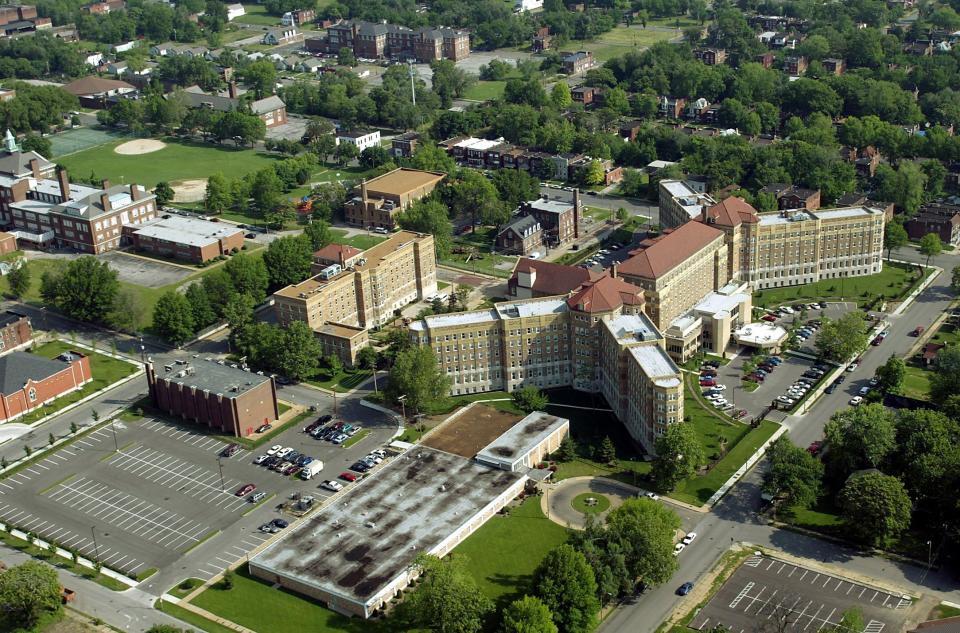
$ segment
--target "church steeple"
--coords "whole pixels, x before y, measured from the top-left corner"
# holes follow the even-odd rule
[[[20,150],[15,138],[9,129],[7,129],[6,134],[4,140],[5,147],[7,152],[10,153],[19,152]]]

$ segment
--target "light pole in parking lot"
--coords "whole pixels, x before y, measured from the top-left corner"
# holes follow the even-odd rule
[[[91,534],[95,550],[95,558],[98,562],[100,560],[99,555],[99,551],[98,546],[95,535],[95,526],[91,526]]]
[[[221,484],[221,491],[225,491],[225,486],[222,469],[222,462],[220,457],[218,455],[217,459],[218,465]]]
[[[402,416],[403,424],[406,425],[405,404],[405,399],[408,397],[405,393],[397,398],[397,401],[400,402],[402,409]]]

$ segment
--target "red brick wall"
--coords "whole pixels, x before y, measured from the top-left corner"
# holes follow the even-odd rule
[[[0,329],[0,340],[2,343],[1,353],[11,350],[31,340],[32,336],[32,330],[30,322],[28,318],[24,317],[23,318]]]
[[[10,394],[3,394],[0,398],[0,419],[6,420],[40,407],[43,403],[80,388],[84,384],[91,380],[89,361],[87,357],[83,356],[58,373],[44,380],[36,382],[30,381],[20,390]],[[35,401],[28,398],[31,387],[37,391]]]
[[[8,234],[0,234],[0,255],[6,254],[16,250],[17,246],[15,236]]]

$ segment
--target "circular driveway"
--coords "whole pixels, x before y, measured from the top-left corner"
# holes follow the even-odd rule
[[[618,507],[627,499],[634,497],[640,489],[611,479],[596,477],[576,477],[545,486],[546,493],[541,498],[542,509],[548,518],[561,525],[576,529],[583,529],[587,516],[574,509],[571,504],[578,495],[590,493],[604,495],[610,502],[610,507],[603,512],[592,515],[601,520],[612,510]]]

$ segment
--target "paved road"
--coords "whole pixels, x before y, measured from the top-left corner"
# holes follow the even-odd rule
[[[866,578],[873,578],[915,593],[931,594],[943,599],[960,602],[960,582],[944,573],[877,557],[865,556],[851,549],[822,540],[767,526],[765,518],[758,515],[763,463],[743,478],[694,528],[700,537],[679,556],[680,570],[672,580],[622,607],[609,616],[600,628],[604,633],[644,631],[654,631],[685,599],[675,595],[676,587],[686,581],[695,581],[711,568],[734,541],[771,547],[796,556],[842,566],[845,571]],[[790,439],[802,447],[821,437],[824,424],[835,411],[846,407],[852,392],[864,384],[891,354],[905,354],[916,339],[906,335],[918,325],[928,326],[946,309],[953,297],[949,289],[950,271],[960,260],[956,255],[943,254],[931,262],[945,269],[902,316],[890,319],[890,334],[883,344],[866,352],[861,366],[834,394],[826,394],[807,415],[787,417]],[[921,263],[925,260],[915,249],[903,249],[898,255],[898,259]],[[687,600],[686,608],[694,606]]]
[[[659,224],[659,210],[657,205],[644,200],[605,195],[601,196],[587,195],[581,191],[581,202],[584,206],[610,209],[614,211],[622,207],[627,210],[630,215],[638,215],[649,217],[651,224]],[[546,187],[541,187],[541,194],[546,195],[551,199],[572,202],[573,193],[568,191]]]

